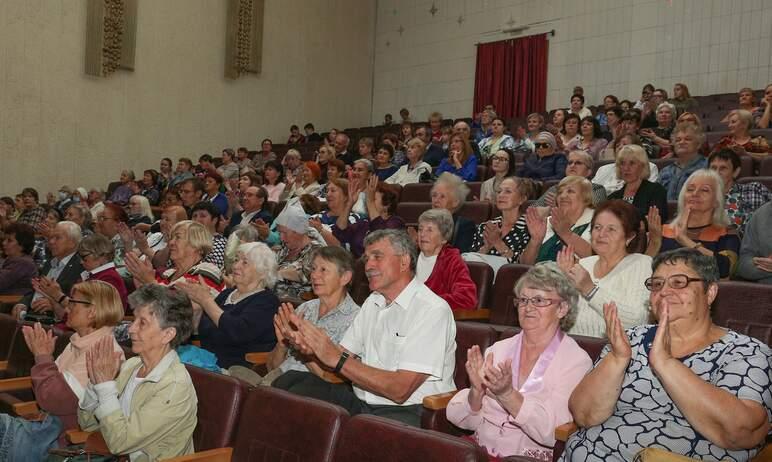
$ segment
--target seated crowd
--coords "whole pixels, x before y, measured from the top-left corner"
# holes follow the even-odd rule
[[[573,421],[580,427],[568,440],[561,460],[632,460],[645,448],[654,447],[702,460],[749,460],[761,450],[772,433],[772,352],[767,344],[713,323],[710,310],[721,280],[736,279],[772,285],[772,194],[762,182],[739,180],[745,164],[756,166],[772,152],[765,138],[752,135],[751,129],[769,127],[772,84],[759,107],[741,89],[738,108],[726,113],[727,134],[711,147],[687,87],[677,83],[672,97],[648,84],[635,103],[608,94],[594,116],[578,86],[567,108],[530,116],[512,129],[488,105],[471,124],[461,119],[448,126],[436,111],[423,123],[413,123],[406,108],[397,126],[388,115],[381,137],[352,140],[342,130],[319,136],[311,124],[291,127],[287,153],[277,155],[271,139],[263,139],[259,151],[223,149],[219,158],[204,153],[195,165],[190,158],[161,159],[160,170],[146,169],[139,181],[129,169],[105,192],[64,186],[42,204],[35,188],[25,188],[16,198],[0,197],[0,225],[3,229],[0,293],[14,300],[7,313],[24,322],[23,339],[34,356],[33,391],[43,414],[34,420],[0,413],[1,448],[45,457],[49,449],[65,446],[65,430],[99,431],[110,451],[137,460],[158,460],[192,453],[198,398],[185,364],[200,366],[260,386],[269,386],[336,404],[352,414],[373,414],[421,427],[424,398],[450,393],[446,418],[497,461],[513,455],[552,461],[557,426]],[[457,353],[457,321],[480,307],[482,295],[469,265],[488,265],[494,277],[508,264],[530,265],[511,289],[519,332],[486,348],[477,345]],[[603,338],[607,343],[595,365],[576,336]],[[55,336],[43,324],[71,334],[66,348],[54,358]],[[464,357],[469,386],[456,393],[457,355]],[[404,193],[427,182],[422,203],[404,201]],[[414,216],[400,215],[401,204],[422,207]],[[248,356],[260,352],[265,363],[256,367]],[[470,210],[488,210],[484,220]]]

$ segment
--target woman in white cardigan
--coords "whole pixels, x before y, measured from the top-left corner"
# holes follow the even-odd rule
[[[604,304],[612,301],[616,303],[620,320],[625,329],[647,323],[649,312],[647,302],[649,298],[649,291],[645,288],[644,281],[651,276],[651,257],[637,253],[632,253],[638,246],[638,227],[639,219],[636,209],[630,204],[622,200],[610,200],[599,206],[596,210],[591,223],[591,242],[594,255],[577,260],[571,248],[566,246],[558,255],[558,264],[581,294],[578,304],[577,319],[569,333],[603,338],[605,334],[605,324],[603,312]]]

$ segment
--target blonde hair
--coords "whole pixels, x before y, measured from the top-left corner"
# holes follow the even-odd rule
[[[566,176],[558,185],[557,190],[557,194],[560,194],[563,188],[571,186],[578,186],[579,190],[583,197],[585,208],[593,208],[592,197],[592,183],[587,179],[580,176]]]
[[[725,206],[725,199],[723,182],[719,175],[714,171],[709,169],[700,169],[691,174],[687,179],[679,193],[678,200],[678,210],[677,214],[671,223],[678,223],[682,218],[685,207],[685,199],[687,187],[694,181],[698,179],[708,179],[713,183],[714,189],[714,208],[711,221],[712,225],[724,227],[728,227],[730,223],[728,215]]]
[[[746,125],[746,129],[749,130],[753,128],[754,121],[753,120],[753,116],[751,112],[747,110],[741,109],[735,109],[730,112],[730,117],[733,115],[737,115],[740,121]]]
[[[153,213],[148,199],[142,195],[138,194],[133,196],[129,199],[135,199],[139,201],[140,205],[141,215],[147,217],[152,221],[156,221]]]
[[[213,246],[213,238],[210,232],[201,224],[190,220],[184,220],[177,223],[171,228],[170,233],[172,236],[180,229],[185,232],[186,239],[191,246],[197,251],[200,252],[202,258],[210,252]]]
[[[648,179],[651,173],[650,168],[649,161],[644,149],[638,145],[632,144],[623,146],[619,151],[615,163],[617,178],[621,178],[621,162],[624,160],[633,160],[642,164],[643,168],[641,172],[641,179]]]
[[[94,279],[75,284],[71,289],[71,293],[77,292],[82,295],[84,299],[92,304],[91,306],[94,310],[94,327],[98,329],[105,326],[113,327],[119,324],[123,318],[124,314],[124,308],[119,294],[116,288],[112,285],[106,282]]]
[[[427,146],[425,142],[419,138],[415,137],[413,138],[412,138],[407,142],[407,146],[410,147],[416,146],[421,150],[422,154],[422,156],[425,152]]]

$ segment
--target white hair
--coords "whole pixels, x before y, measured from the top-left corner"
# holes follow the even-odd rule
[[[671,223],[678,223],[682,218],[685,208],[685,201],[686,189],[694,180],[701,179],[707,179],[713,183],[714,195],[714,207],[711,222],[712,225],[724,227],[729,227],[730,221],[725,206],[725,199],[723,182],[719,175],[714,171],[709,169],[700,169],[690,175],[679,192],[678,203],[678,213]]]
[[[137,194],[132,196],[130,200],[136,198],[140,203],[141,215],[150,218],[151,222],[156,221],[150,205],[149,200],[145,196]]]
[[[81,228],[79,225],[71,221],[61,221],[57,223],[56,227],[62,229],[65,233],[69,239],[71,239],[77,246],[80,242],[82,237]]]
[[[275,254],[266,244],[259,242],[251,242],[242,244],[238,247],[237,254],[242,254],[255,268],[258,274],[262,276],[262,282],[266,288],[271,288],[276,284],[278,277],[277,269],[278,265]]]

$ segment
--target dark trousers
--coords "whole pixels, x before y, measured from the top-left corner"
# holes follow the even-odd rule
[[[415,427],[420,427],[422,408],[419,404],[406,406],[390,405],[371,405],[359,399],[354,393],[349,384],[335,384],[329,383],[310,372],[288,371],[273,381],[272,386],[292,393],[317,399],[339,405],[348,411],[350,415],[363,414],[371,414],[399,421]]]

